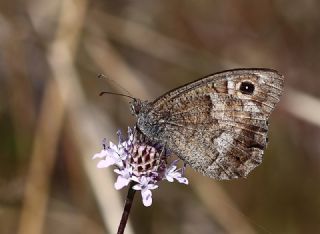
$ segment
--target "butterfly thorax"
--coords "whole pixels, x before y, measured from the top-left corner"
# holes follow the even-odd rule
[[[130,103],[131,105],[131,111],[133,115],[137,118],[137,128],[147,137],[151,140],[154,140],[159,138],[164,129],[164,125],[162,124],[161,123],[161,119],[159,122],[159,116],[152,112],[153,107],[151,102],[139,100],[140,99],[135,99]]]

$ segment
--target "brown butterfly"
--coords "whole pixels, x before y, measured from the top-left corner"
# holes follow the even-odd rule
[[[133,114],[137,117],[137,128],[149,139],[158,143],[176,155],[191,167],[209,177],[220,180],[244,177],[262,162],[262,156],[267,144],[268,118],[275,106],[279,101],[283,89],[284,81],[283,76],[273,69],[236,69],[221,72],[208,76],[170,91],[151,102],[135,99],[131,104]]]

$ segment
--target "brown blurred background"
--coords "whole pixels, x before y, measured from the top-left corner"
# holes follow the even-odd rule
[[[97,161],[91,161],[92,155],[100,150],[102,137],[116,141],[116,130],[121,129],[125,132],[128,125],[132,125],[134,120],[130,114],[128,100],[117,96],[97,96],[101,90],[125,93],[124,87],[135,97],[151,100],[166,91],[210,73],[238,67],[264,67],[276,69],[286,76],[284,96],[270,120],[269,144],[262,164],[245,179],[223,182],[214,181],[188,169],[189,186],[173,183],[163,183],[153,194],[153,205],[149,208],[143,207],[139,192],[136,196],[126,233],[152,234],[171,233],[197,234],[204,233],[320,233],[320,227],[320,91],[320,42],[320,2],[316,0],[240,0],[220,1],[216,0],[190,1],[169,0],[111,1],[66,0],[60,1],[15,0],[0,2],[0,131],[1,137],[0,160],[0,234],[115,233],[120,219],[126,190],[119,192],[112,187],[115,179],[111,168],[104,170],[95,169]],[[97,79],[98,73],[103,73],[109,79]]]

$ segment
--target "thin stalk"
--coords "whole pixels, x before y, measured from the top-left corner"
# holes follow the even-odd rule
[[[117,234],[123,234],[128,220],[129,215],[133,201],[136,190],[132,189],[132,188],[135,183],[131,181],[129,187],[127,195],[123,212],[121,220],[119,225]]]

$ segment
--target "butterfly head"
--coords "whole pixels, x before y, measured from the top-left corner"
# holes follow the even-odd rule
[[[143,101],[139,99],[134,98],[130,103],[131,111],[132,115],[136,116],[140,116],[139,115],[147,104],[149,102]]]

